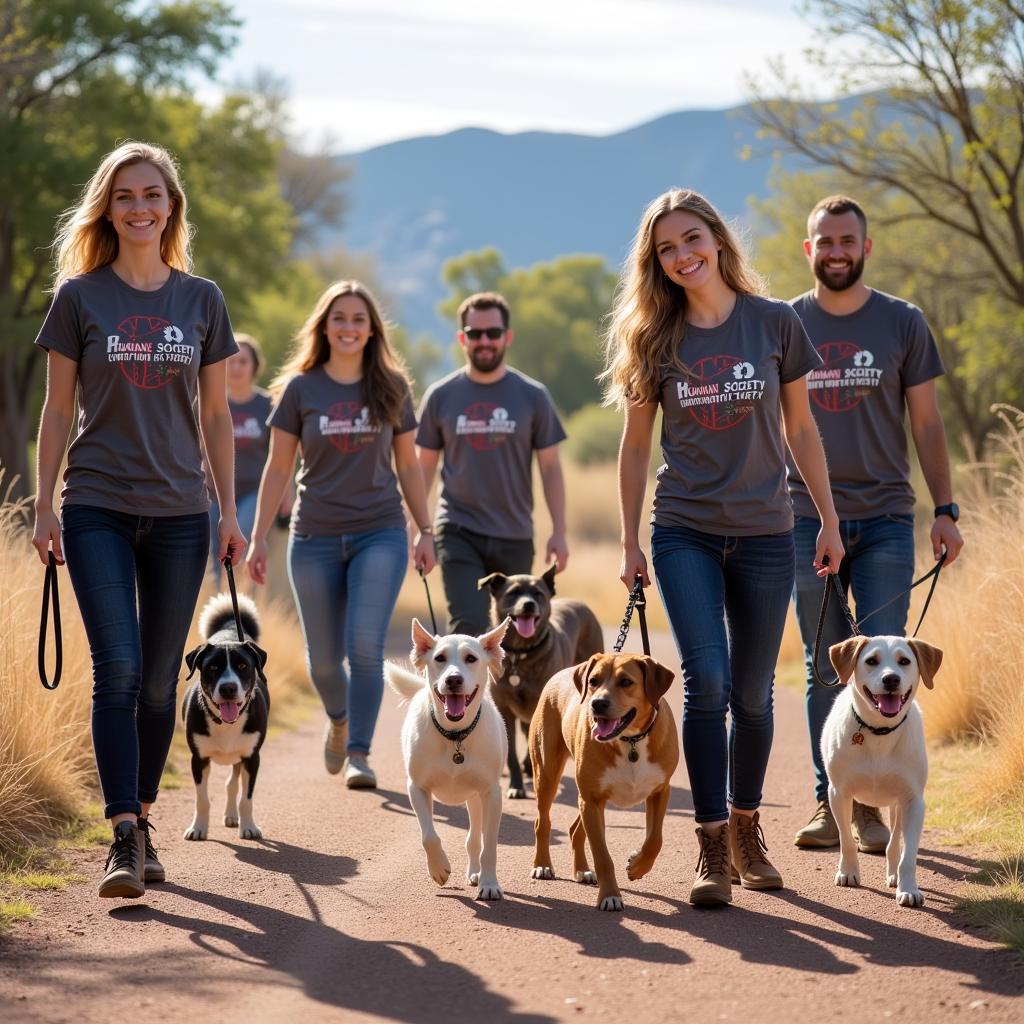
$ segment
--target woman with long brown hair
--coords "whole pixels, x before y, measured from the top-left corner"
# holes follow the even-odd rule
[[[221,292],[213,282],[192,275],[186,200],[172,156],[161,147],[130,141],[106,156],[84,189],[81,200],[63,216],[56,239],[57,267],[53,302],[35,343],[48,351],[47,388],[38,437],[38,482],[33,543],[45,564],[50,548],[58,561],[66,561],[87,634],[93,663],[92,735],[106,815],[115,831],[99,896],[137,897],[165,874],[151,842],[149,820],[175,725],[177,676],[203,574],[210,535],[209,504],[200,443],[205,446],[220,510],[217,551],[238,563],[247,544],[237,524],[233,477],[232,427],[225,387],[225,362],[237,349]],[[59,522],[52,508],[53,491],[72,423],[77,392],[80,412],[64,478]]]
[[[411,383],[388,338],[387,327],[369,290],[355,281],[339,281],[327,288],[296,336],[292,354],[273,383],[270,452],[260,487],[249,565],[254,581],[266,580],[266,537],[290,476],[297,452],[302,452],[288,548],[288,573],[302,623],[309,671],[328,717],[324,741],[325,768],[333,775],[343,770],[348,788],[373,788],[377,780],[367,760],[383,693],[383,655],[386,632],[404,576],[408,544],[399,486],[419,531],[412,558],[416,567],[428,573],[436,562],[423,478],[415,454]]]
[[[805,374],[820,362],[794,311],[785,303],[763,297],[763,284],[745,257],[732,231],[707,199],[689,190],[670,190],[650,203],[642,216],[613,311],[608,337],[607,402],[625,410],[619,467],[623,583],[631,587],[637,574],[649,586],[648,566],[637,540],[656,412],[663,411],[661,442],[665,462],[658,474],[653,513],[652,551],[657,580],[681,658],[684,689],[683,748],[691,785],[700,853],[689,901],[695,904],[730,903],[733,880],[750,889],[781,888],[783,878],[769,861],[758,811],[773,732],[772,685],[794,578],[793,514],[786,483],[785,446],[789,447],[819,511],[822,524],[814,560],[820,574],[837,569],[843,555],[820,439],[809,409]]]

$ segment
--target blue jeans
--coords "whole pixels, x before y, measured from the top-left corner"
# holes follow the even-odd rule
[[[840,521],[840,531],[846,554],[840,567],[839,580],[844,593],[852,592],[858,617],[872,612],[913,582],[914,560],[913,515],[884,515],[867,519]],[[812,671],[813,652],[825,581],[817,577],[812,563],[820,524],[816,518],[797,516],[794,530],[796,558],[795,606],[804,647],[806,674],[806,708],[814,769],[816,800],[827,800],[828,782],[820,749],[821,736],[825,721],[840,687],[825,687],[815,681]],[[863,621],[860,628],[865,635],[905,635],[910,593]],[[849,637],[851,630],[833,595],[823,632],[818,663],[819,672],[826,681],[836,678],[828,656],[829,647]]]
[[[241,532],[247,541],[251,541],[256,512],[258,492],[252,492],[243,496],[236,496],[237,518]],[[219,505],[215,500],[211,500],[210,517],[210,557],[215,585],[219,588],[223,568],[218,558],[219,550],[219,538],[218,531],[220,514]]]
[[[404,576],[409,553],[406,531],[400,528],[382,529],[323,538],[292,533],[288,547],[288,573],[304,633],[308,670],[329,717],[339,722],[349,717],[348,752],[369,753],[383,694],[383,657],[387,631]],[[347,655],[348,673],[344,664]]]
[[[652,553],[657,582],[680,654],[685,692],[681,733],[697,823],[725,820],[728,816],[727,803],[741,810],[758,809],[773,736],[773,692],[774,672],[793,586],[793,534],[722,537],[687,528],[655,525],[652,536]],[[726,728],[726,712],[731,712],[731,728]]]
[[[93,670],[92,736],[106,816],[140,812],[142,803],[154,803],[175,726],[177,681],[186,640],[203,577],[209,543],[209,520],[205,513],[184,516],[144,517],[93,507],[71,505],[62,511],[62,537],[66,562],[90,646]]]

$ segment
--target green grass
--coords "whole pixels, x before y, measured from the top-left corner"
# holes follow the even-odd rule
[[[17,922],[29,919],[35,914],[35,910],[30,904],[19,898],[14,898],[0,895],[0,935],[4,934]]]

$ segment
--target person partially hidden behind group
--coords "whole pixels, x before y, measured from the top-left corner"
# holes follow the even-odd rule
[[[47,351],[47,387],[38,436],[38,488],[33,543],[44,564],[51,548],[58,562],[66,561],[88,639],[93,667],[92,735],[104,807],[114,833],[98,895],[105,897],[139,897],[148,883],[165,880],[152,840],[150,816],[175,726],[177,678],[210,547],[209,501],[200,445],[201,434],[220,510],[215,551],[237,563],[247,547],[235,511],[231,418],[226,397],[225,362],[237,349],[223,297],[215,283],[192,275],[186,200],[172,156],[161,147],[131,141],[107,155],[59,226],[55,296],[35,343]],[[79,407],[77,433],[68,453],[59,521],[52,508],[53,492],[72,423],[77,391]]]
[[[707,199],[693,191],[671,190],[656,198],[643,213],[612,314],[608,337],[607,400],[626,411],[619,463],[623,582],[630,587],[638,573],[649,586],[648,566],[638,538],[656,412],[663,411],[661,442],[665,463],[658,475],[653,514],[652,552],[658,585],[680,654],[684,688],[682,740],[695,811],[700,856],[689,902],[700,905],[730,903],[733,879],[750,889],[781,888],[782,876],[769,860],[758,809],[773,736],[773,677],[794,579],[793,513],[786,483],[785,446],[789,445],[822,522],[812,557],[819,574],[839,567],[843,554],[821,443],[808,406],[806,373],[821,363],[793,308],[762,296],[763,286],[722,217]]]
[[[375,788],[377,779],[367,760],[383,695],[383,658],[386,633],[406,570],[408,543],[399,485],[418,530],[412,557],[415,567],[430,573],[435,559],[426,495],[414,445],[416,423],[409,377],[389,342],[386,325],[371,292],[356,281],[340,281],[326,288],[296,337],[293,351],[273,383],[270,452],[261,482],[248,566],[253,579],[262,585],[267,574],[267,535],[292,474],[297,452],[302,452],[288,546],[288,573],[303,631],[308,669],[328,717],[324,739],[324,765],[331,775],[343,771],[348,788]]]

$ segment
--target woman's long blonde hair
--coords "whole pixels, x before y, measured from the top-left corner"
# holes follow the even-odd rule
[[[696,215],[708,226],[720,247],[718,267],[725,284],[739,294],[765,294],[765,281],[751,266],[736,236],[712,204],[704,196],[692,190],[672,189],[655,198],[645,209],[631,247],[614,302],[606,336],[606,368],[600,376],[605,392],[604,404],[622,407],[628,403],[656,401],[665,370],[671,366],[690,373],[678,354],[686,329],[686,298],[684,288],[668,280],[655,252],[654,233],[657,222],[669,212],[684,211]]]
[[[161,258],[165,264],[185,272],[192,271],[191,230],[187,220],[187,203],[173,156],[164,147],[130,140],[105,156],[98,168],[84,188],[79,202],[65,211],[58,220],[58,229],[53,245],[57,252],[54,288],[70,277],[90,272],[113,262],[119,252],[119,241],[115,229],[107,217],[115,177],[122,168],[141,163],[150,163],[160,172],[172,203],[168,221],[161,237]]]
[[[362,283],[352,280],[333,282],[320,296],[304,324],[295,335],[290,355],[271,384],[271,393],[276,399],[288,382],[296,375],[313,369],[327,362],[331,353],[326,334],[326,323],[332,305],[340,296],[355,295],[362,299],[368,309],[370,320],[370,335],[362,354],[364,398],[373,423],[400,426],[402,404],[411,390],[411,381],[404,363],[389,342],[387,327],[372,293]]]

